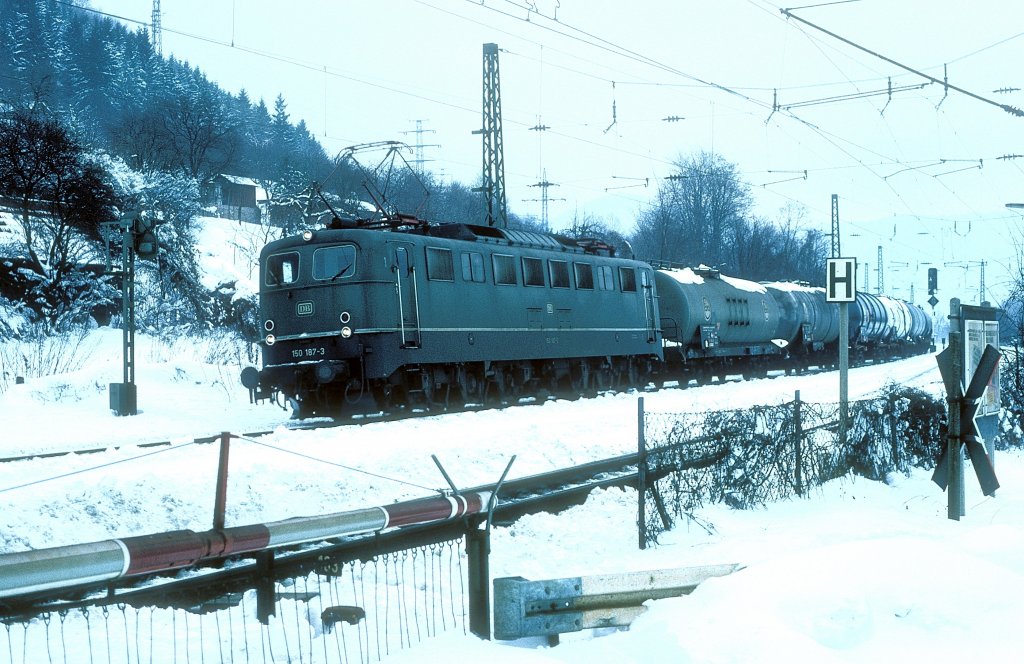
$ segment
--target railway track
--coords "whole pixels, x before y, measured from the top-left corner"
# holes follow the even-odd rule
[[[419,417],[435,416],[441,414],[489,410],[496,407],[482,404],[469,404],[462,407],[443,410],[415,409],[402,410],[391,413],[362,414],[336,420],[324,418],[307,421],[300,420],[288,421],[283,426],[292,431],[302,431],[324,429],[379,422],[399,421]],[[114,450],[126,449],[144,449],[171,446],[175,441],[166,440],[137,443],[121,443],[88,447],[74,447],[68,446],[61,449],[0,457],[0,464],[37,459],[58,458],[68,456],[96,454]],[[496,408],[521,407],[543,404],[545,400],[531,398],[521,400],[514,404],[507,404]],[[271,429],[240,432],[231,432],[237,435],[252,438],[273,434],[276,429]],[[221,437],[221,433],[193,438],[190,442],[194,444],[207,444],[217,442]],[[913,380],[934,372],[934,369],[928,369],[912,376],[906,380]],[[667,385],[661,389],[691,389],[687,386],[683,387]],[[831,370],[815,369],[807,372],[811,374],[825,373]]]
[[[419,417],[435,416],[446,413],[468,412],[493,409],[493,406],[469,405],[458,409],[453,408],[445,411],[411,409],[392,413],[362,414],[350,418],[334,420],[327,418],[308,420],[290,420],[272,429],[235,432],[230,433],[241,437],[254,438],[272,434],[282,425],[290,431],[306,431],[380,422],[397,421]],[[176,444],[210,444],[220,440],[221,433],[194,438],[190,440],[182,439],[133,443],[121,443],[81,447],[65,447],[60,449],[0,457],[0,464],[37,459],[44,459],[80,455],[88,455],[123,449],[140,449],[166,447]],[[516,404],[508,404],[519,407],[539,404],[543,402],[524,400]]]

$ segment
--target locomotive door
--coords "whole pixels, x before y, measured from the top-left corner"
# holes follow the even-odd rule
[[[401,339],[401,347],[406,348],[420,348],[419,308],[415,266],[411,252],[411,247],[407,245],[391,244],[393,251],[391,263],[391,269],[395,277],[398,311],[398,320]]]
[[[656,323],[657,319],[655,307],[655,298],[653,286],[650,273],[646,270],[641,270],[641,283],[644,301],[647,335],[647,342],[654,342],[656,339]]]

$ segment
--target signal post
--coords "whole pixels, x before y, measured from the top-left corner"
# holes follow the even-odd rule
[[[839,303],[839,338],[838,342],[839,366],[839,444],[844,447],[847,441],[848,417],[849,324],[848,304],[856,301],[856,273],[857,259],[852,257],[837,257],[826,259],[826,301]]]
[[[109,408],[118,416],[137,415],[137,395],[135,381],[135,312],[134,300],[135,258],[153,259],[158,253],[158,243],[155,220],[131,210],[116,221],[101,223],[107,244],[107,258],[106,273],[120,277],[122,313],[123,347],[123,383],[109,383]],[[120,270],[112,269],[111,241],[115,232],[120,232],[121,250]]]

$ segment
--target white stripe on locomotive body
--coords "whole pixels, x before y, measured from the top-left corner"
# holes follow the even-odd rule
[[[585,332],[608,333],[647,333],[649,329],[640,327],[630,328],[502,328],[451,328],[417,327],[418,332],[441,333],[505,333],[509,332],[520,333],[576,333]],[[314,334],[308,333],[276,336],[276,344],[285,341],[307,340],[321,338],[328,338],[341,335],[341,330]],[[387,327],[385,328],[361,328],[354,330],[353,335],[399,333],[402,329],[398,327]]]

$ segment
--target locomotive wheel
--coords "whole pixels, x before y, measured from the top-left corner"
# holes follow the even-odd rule
[[[382,381],[376,381],[371,385],[370,392],[377,408],[382,411],[387,411],[390,406],[390,385]]]
[[[483,392],[484,382],[480,374],[472,368],[464,367],[459,370],[459,385],[462,399],[464,403],[481,403],[484,401]]]
[[[589,397],[595,396],[597,392],[595,385],[595,373],[592,369],[590,363],[586,361],[582,361],[578,368],[578,374],[576,382],[573,388],[583,395]]]
[[[494,367],[492,370],[492,376],[486,380],[484,402],[490,405],[503,405],[506,403],[507,387],[505,372],[501,367]]]
[[[627,368],[628,383],[628,387],[633,387],[639,390],[643,387],[640,382],[640,376],[641,374],[639,366],[635,360],[629,360]]]

